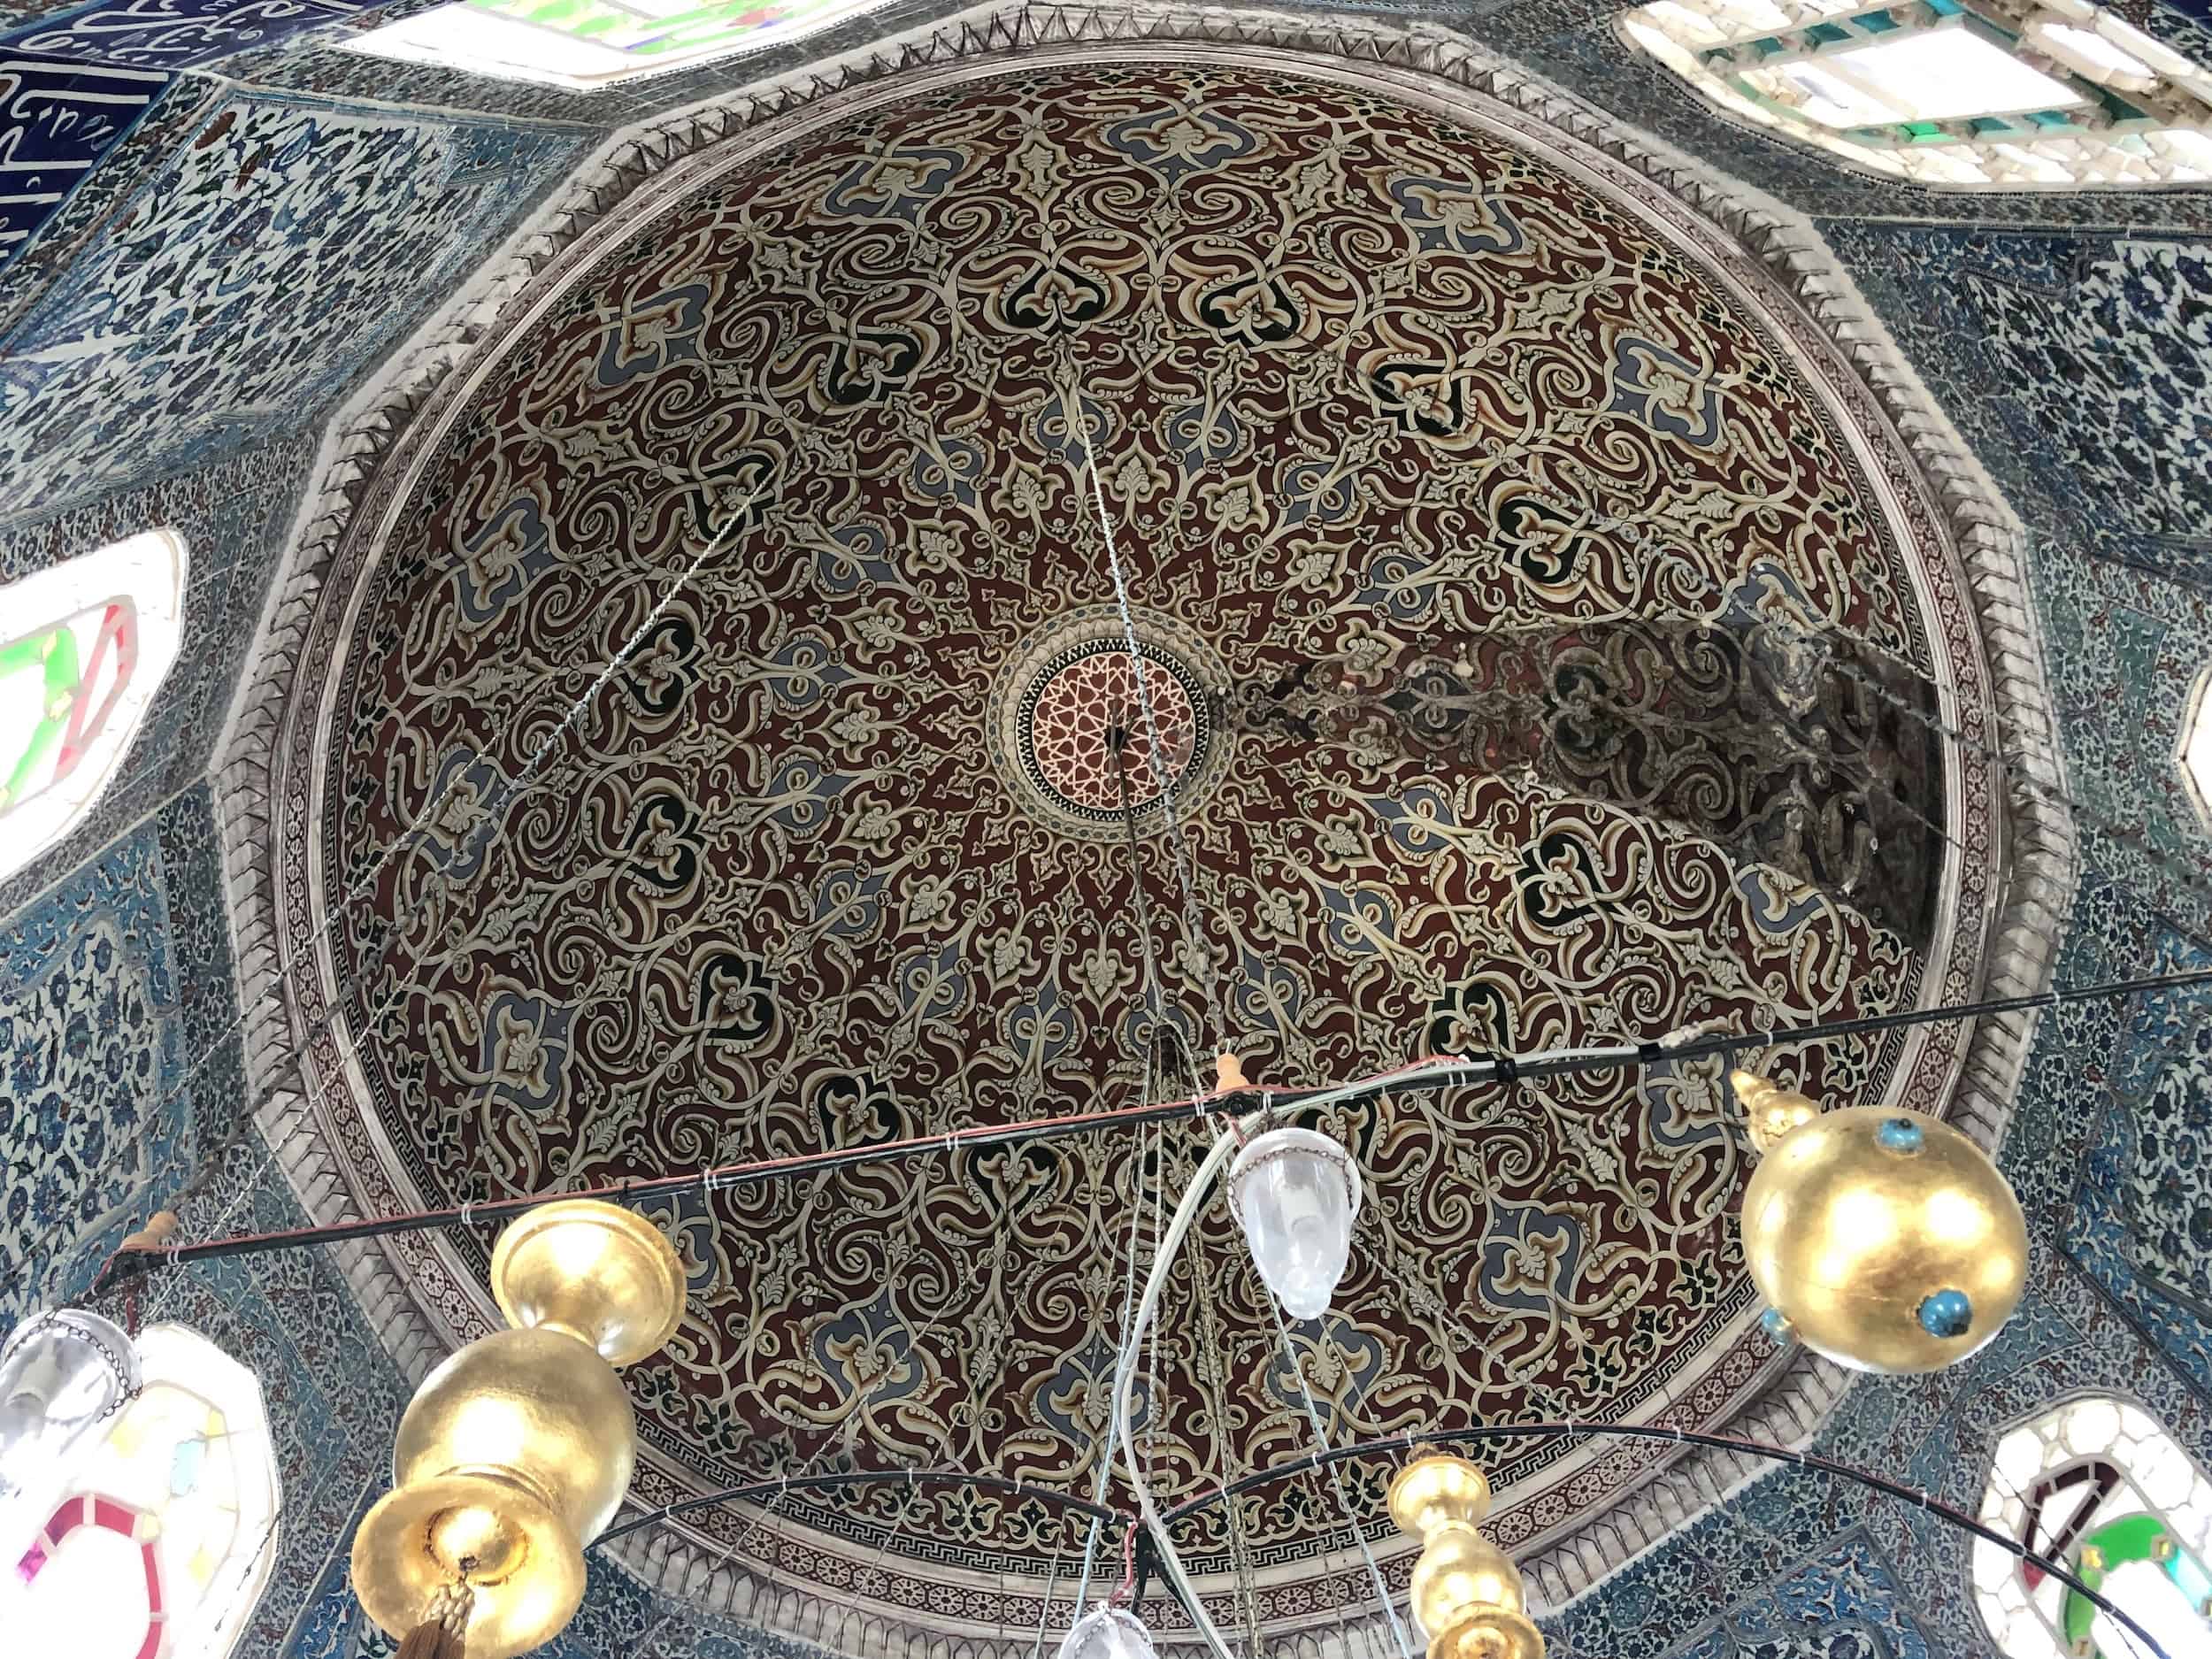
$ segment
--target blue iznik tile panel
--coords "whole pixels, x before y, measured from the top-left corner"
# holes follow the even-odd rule
[[[152,1183],[176,1169],[189,1154],[189,1104],[179,975],[170,950],[169,916],[159,833],[144,823],[0,930],[0,1322],[8,1323],[83,1282]]]
[[[1811,1477],[1790,1475],[1759,1482],[1744,1494],[1734,1515],[1708,1517],[1544,1624],[1555,1649],[1596,1659],[1931,1659],[1944,1653],[1912,1616],[1892,1569],[1861,1528],[1827,1536],[1833,1521],[1824,1494]]]
[[[2201,932],[2212,927],[2212,884],[2201,872],[2208,832],[2173,761],[2193,685],[2212,659],[2212,242],[2199,237],[2001,232],[1970,226],[1827,220],[1820,227],[1945,410],[2028,526],[2032,580],[2085,855],[2115,882]]]
[[[90,495],[124,480],[209,464],[326,413],[356,376],[390,351],[576,157],[583,134],[491,121],[413,116],[243,97],[227,102],[135,192],[0,343],[0,519]]]
[[[52,7],[47,14],[16,23],[1,39],[26,50],[79,60],[165,69],[197,65],[245,49],[270,44],[296,34],[373,9],[377,0],[96,0],[89,5]]]
[[[237,1040],[239,1002],[223,902],[220,848],[204,783],[154,813],[0,929],[0,1149],[5,1210],[0,1213],[0,1334],[37,1305],[86,1301],[97,1269],[121,1236],[158,1206],[179,1205],[188,1236],[280,1229],[304,1221],[274,1161],[250,1125]],[[337,1271],[317,1251],[288,1251],[157,1272],[130,1299],[111,1293],[94,1304],[114,1318],[188,1324],[254,1370],[262,1384],[281,1479],[283,1522],[268,1588],[234,1652],[278,1655],[357,1509],[383,1486],[404,1388]]]

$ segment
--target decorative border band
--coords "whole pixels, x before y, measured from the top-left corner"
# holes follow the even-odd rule
[[[1881,434],[1911,460],[1912,477],[1886,479],[1900,510],[1925,519],[1929,556],[1955,558],[1972,609],[1949,621],[1987,673],[1985,697],[1945,703],[1944,719],[2008,759],[2005,769],[1954,764],[1951,782],[1993,857],[1944,923],[1968,944],[1922,991],[1929,1000],[2030,993],[2047,983],[2077,860],[2016,522],[1808,221],[1436,26],[1380,19],[1148,3],[1110,8],[1033,3],[984,7],[618,133],[332,421],[220,749],[215,782],[241,980],[283,977],[287,994],[250,1010],[246,1060],[254,1081],[348,1073],[345,1035],[317,1029],[326,988],[319,935],[286,932],[288,902],[308,881],[297,835],[309,793],[315,684],[299,672],[310,634],[347,606],[342,555],[378,534],[409,451],[526,318],[654,210],[695,189],[701,177],[876,103],[1009,68],[1166,58],[1253,66],[1379,91],[1647,183],[1647,201],[1729,277],[1801,325],[1847,372],[1829,388],[1859,432]],[[661,1527],[624,1552],[634,1570],[703,1609],[804,1641],[870,1654],[920,1645],[933,1658],[1018,1659],[1054,1611],[1049,1586],[1004,1586],[975,1573],[864,1585],[799,1534],[773,1537],[766,1572],[673,1527]],[[1605,1507],[1540,1527],[1522,1563],[1541,1602],[1563,1603],[1761,1471],[1728,1454],[1624,1448],[1593,1455],[1576,1476]],[[418,1380],[472,1317],[466,1289],[411,1280],[393,1255],[358,1247],[341,1254],[349,1279],[404,1372]],[[1352,1612],[1369,1594],[1356,1555],[1271,1574],[1259,1596],[1262,1629],[1290,1650],[1346,1654],[1370,1635]],[[1962,1036],[1947,1114],[1987,1148],[2001,1140],[2032,1033],[2032,1015],[1986,1019]],[[310,1215],[334,1220],[358,1208],[330,1118],[298,1087],[274,1094],[260,1124]],[[1850,1380],[1826,1363],[1796,1355],[1733,1382],[1758,1393],[1731,1421],[1740,1432],[1796,1446],[1809,1439]],[[1164,1599],[1144,1609],[1168,1641],[1187,1626]],[[1401,1586],[1412,1560],[1401,1554],[1385,1567]]]

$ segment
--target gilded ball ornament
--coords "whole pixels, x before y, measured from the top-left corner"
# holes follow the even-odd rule
[[[1823,1113],[1797,1125],[1766,1152],[1747,1188],[1742,1209],[1742,1236],[1749,1272],[1784,1330],[1814,1351],[1847,1367],[1891,1375],[1935,1371],[1970,1356],[1993,1337],[2021,1299],[2028,1260],[2025,1220],[2008,1183],[1984,1153],[1955,1128],[1886,1108],[1861,1107]]]
[[[1520,1613],[1525,1608],[1518,1572],[1502,1551],[1468,1525],[1452,1524],[1432,1532],[1414,1569],[1409,1587],[1410,1604],[1424,1632],[1432,1635],[1447,1630],[1470,1609],[1489,1608]]]
[[[543,1204],[508,1226],[494,1249],[494,1295],[516,1327],[483,1337],[447,1357],[419,1387],[400,1423],[394,1450],[394,1488],[363,1517],[351,1551],[354,1592],[372,1620],[395,1637],[431,1621],[449,1597],[461,1597],[467,1659],[510,1659],[554,1639],[577,1611],[586,1583],[583,1548],[612,1520],[630,1481],[637,1450],[632,1406],[614,1365],[636,1362],[668,1340],[684,1309],[682,1264],[657,1226],[634,1212],[586,1199]]]
[[[1544,1659],[1545,1643],[1539,1628],[1523,1613],[1489,1608],[1474,1611],[1430,1641],[1429,1659]]]

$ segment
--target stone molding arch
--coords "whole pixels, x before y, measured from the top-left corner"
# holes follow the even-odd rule
[[[281,980],[285,995],[252,1001],[245,1036],[250,1076],[272,1084],[304,1059],[326,1076],[343,1071],[347,1036],[323,1027],[311,997],[314,951],[289,955],[279,926],[279,883],[301,878],[273,864],[288,757],[280,743],[303,685],[300,654],[341,546],[373,516],[377,484],[411,429],[434,418],[529,311],[658,204],[694,188],[701,175],[877,102],[1010,67],[1167,58],[1255,65],[1337,81],[1529,133],[1631,171],[1724,242],[1735,275],[1792,303],[1850,366],[1860,401],[1853,419],[1892,431],[1910,455],[1972,596],[2002,752],[2002,889],[1962,926],[1987,925],[1987,964],[1980,986],[1930,987],[1931,996],[2024,995],[2047,984],[2078,866],[2017,524],[1807,219],[1640,134],[1440,26],[1163,4],[1115,8],[1030,4],[985,7],[618,133],[331,422],[220,750],[215,783],[241,979],[248,987]],[[998,1599],[987,1624],[845,1594],[836,1606],[666,1526],[623,1548],[628,1568],[703,1610],[825,1647],[969,1659],[1011,1659],[1056,1613],[1040,1585]],[[1635,1474],[1607,1507],[1554,1532],[1523,1561],[1539,1602],[1557,1606],[1693,1518],[1768,1466],[1729,1454],[1694,1451],[1668,1459],[1633,1451]],[[308,1093],[287,1084],[272,1094],[258,1122],[310,1215],[327,1220],[355,1213],[344,1167]],[[2034,1027],[2032,1015],[1979,1021],[1961,1061],[1949,1115],[1986,1148],[2001,1139]],[[1356,1555],[1309,1563],[1295,1584],[1270,1584],[1262,1627],[1294,1651],[1349,1652],[1356,1626],[1333,1622],[1329,1606],[1356,1606],[1365,1585]],[[419,1381],[449,1342],[388,1256],[372,1246],[341,1252],[347,1277],[403,1372]],[[1803,1445],[1848,1385],[1847,1373],[1804,1355],[1790,1357],[1732,1428],[1786,1446]],[[1144,1609],[1166,1641],[1188,1627],[1163,1596]],[[1338,1603],[1311,1591],[1332,1578],[1356,1586]],[[1401,1552],[1385,1565],[1402,1587],[1411,1557]]]

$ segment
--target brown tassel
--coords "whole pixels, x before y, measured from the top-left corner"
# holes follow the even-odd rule
[[[465,1659],[465,1640],[441,1623],[430,1622],[417,1625],[400,1643],[395,1659]]]
[[[465,1659],[465,1634],[473,1605],[473,1592],[465,1583],[443,1586],[431,1598],[424,1611],[424,1622],[413,1628],[401,1642],[395,1659]]]

